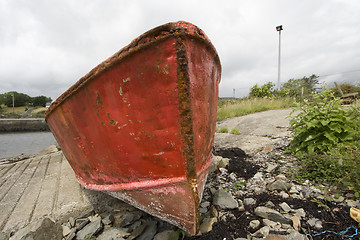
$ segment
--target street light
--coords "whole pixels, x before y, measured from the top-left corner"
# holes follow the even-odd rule
[[[279,33],[279,47],[278,62],[278,81],[277,88],[279,91],[280,87],[280,64],[281,48],[281,32],[283,29],[282,25],[278,25],[280,26],[276,26],[276,29]]]
[[[11,94],[12,98],[13,112],[14,115],[14,94]]]

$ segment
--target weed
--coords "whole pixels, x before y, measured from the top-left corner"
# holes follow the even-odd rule
[[[219,131],[221,133],[228,133],[228,128],[224,127],[221,127]]]
[[[246,182],[236,182],[235,184],[234,182],[233,188],[237,190],[241,189],[242,187],[246,186]]]
[[[230,133],[232,134],[239,135],[240,133],[239,129],[235,128],[233,129],[232,129]]]

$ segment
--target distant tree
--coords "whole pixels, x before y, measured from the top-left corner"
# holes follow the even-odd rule
[[[13,105],[13,94],[14,96],[14,106],[16,107],[28,105],[30,102],[31,104],[31,97],[25,94],[16,92],[17,91],[11,91],[13,92],[9,92],[2,94],[1,95],[1,100],[2,104],[4,104],[8,107],[12,107]]]
[[[301,96],[302,92],[304,96],[305,96],[309,95],[316,90],[316,86],[319,82],[318,80],[318,76],[314,74],[312,74],[312,75],[308,77],[304,77],[300,79],[291,79],[287,81],[289,82],[284,83],[281,88],[287,91],[289,96],[295,97],[297,96]]]
[[[269,82],[259,87],[256,83],[250,90],[250,94],[249,92],[250,97],[260,97],[258,98],[267,97],[272,97],[274,94],[274,86],[276,85],[271,82]]]
[[[44,96],[36,96],[38,97],[34,97],[31,99],[32,101],[33,106],[41,106],[45,107],[47,102],[51,102],[52,100],[51,98]]]

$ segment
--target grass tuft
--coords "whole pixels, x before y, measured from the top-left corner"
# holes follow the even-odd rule
[[[275,109],[282,109],[289,108],[295,106],[294,102],[295,102],[293,98],[281,98],[277,99],[263,98],[248,98],[244,99],[232,99],[230,100],[220,99],[219,104],[217,116],[217,122],[227,118],[242,116],[252,113]]]

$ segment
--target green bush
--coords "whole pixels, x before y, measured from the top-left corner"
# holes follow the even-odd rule
[[[249,96],[252,97],[262,98],[263,97],[270,97],[274,96],[274,86],[276,85],[271,82],[268,82],[268,83],[261,86],[259,87],[256,83],[250,90]]]
[[[340,103],[340,99],[335,97],[331,91],[324,89],[318,94],[313,93],[312,101],[306,100],[294,110],[292,114],[293,116],[289,123],[293,128],[294,140],[291,142],[289,150],[296,154],[309,153],[317,153],[321,154],[329,152],[332,149],[340,144],[345,143],[351,145],[358,129],[357,123],[358,119],[353,119],[357,111],[356,109],[344,109]]]
[[[294,140],[290,144],[289,151],[299,157],[299,161],[298,176],[303,179],[308,179],[314,182],[321,183],[328,183],[332,186],[340,187],[341,190],[350,190],[354,192],[356,197],[360,197],[360,155],[359,151],[360,147],[360,117],[359,110],[354,106],[349,109],[344,109],[340,103],[340,99],[335,97],[331,91],[324,90],[319,94],[313,94],[312,101],[305,100],[303,104],[294,110],[294,115],[290,122],[293,127]]]

